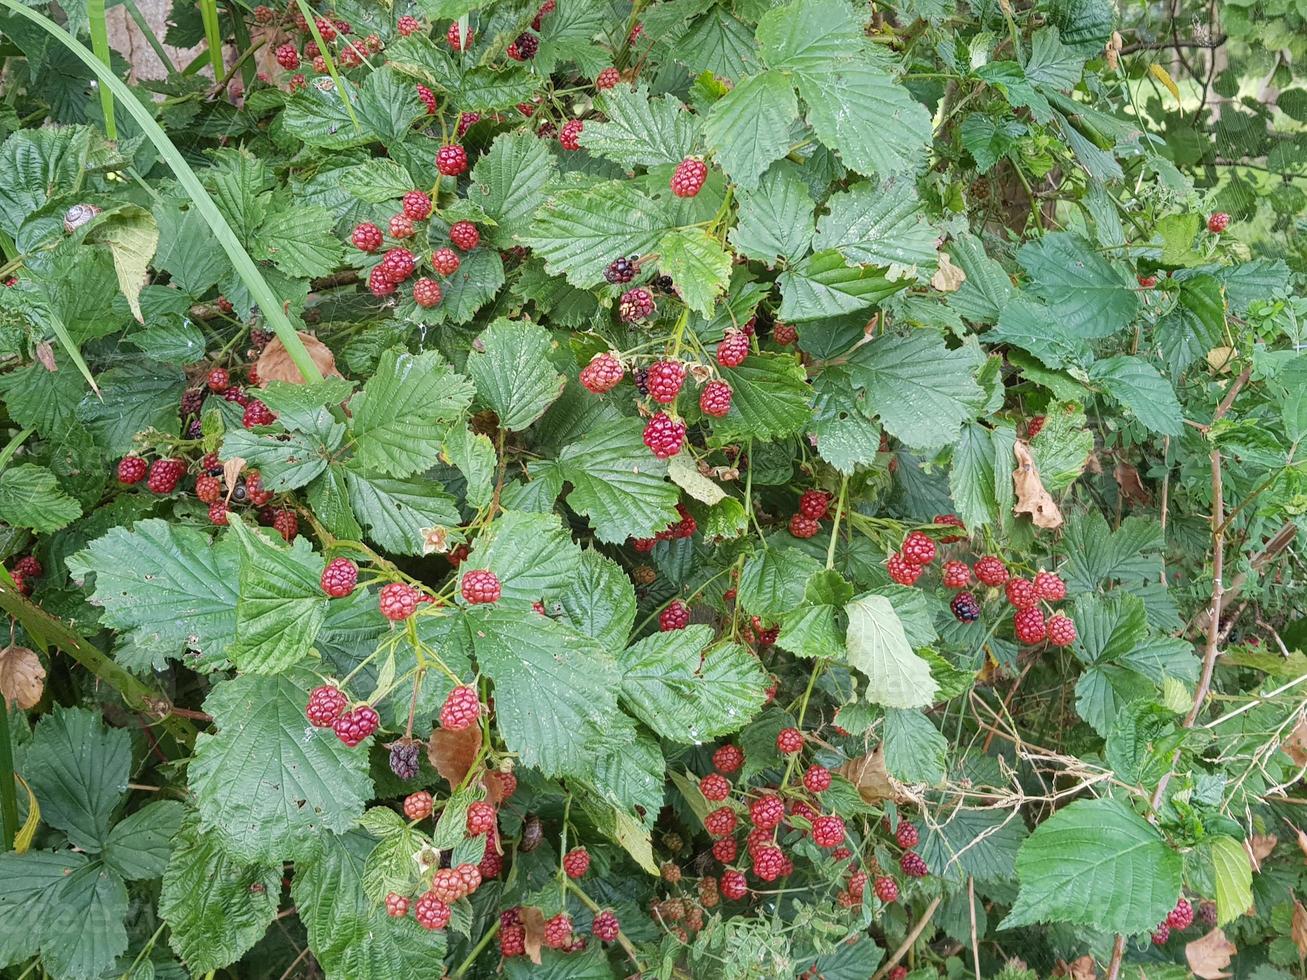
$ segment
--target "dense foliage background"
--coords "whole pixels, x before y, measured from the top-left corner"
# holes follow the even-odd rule
[[[1307,511],[1304,196],[1303,14],[1294,3],[1154,4],[803,0],[449,0],[278,7],[178,3],[156,48],[168,77],[138,84],[107,42],[105,2],[0,3],[0,279],[0,556],[10,642],[0,653],[0,973],[7,977],[652,977],[1303,978],[1307,951],[1307,685],[1300,529]]]

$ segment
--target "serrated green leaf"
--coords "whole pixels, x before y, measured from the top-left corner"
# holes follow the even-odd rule
[[[0,475],[0,519],[13,526],[29,528],[42,533],[55,531],[65,526],[82,514],[79,502],[59,489],[59,481],[51,471],[43,467],[25,463],[7,468]]]
[[[794,0],[788,4],[768,11],[758,23],[757,38],[762,56],[772,69],[789,72],[824,72],[833,62],[845,59],[862,47],[862,31],[851,6],[846,0]]]
[[[480,534],[469,557],[463,564],[463,570],[486,569],[497,575],[501,585],[501,600],[513,600],[528,604],[541,600],[553,600],[566,590],[580,563],[581,553],[557,515],[504,512]]]
[[[511,431],[519,431],[530,426],[561,393],[565,380],[551,365],[549,358],[554,346],[551,336],[542,326],[526,321],[515,321],[501,318],[493,322],[480,336],[468,356],[467,371],[475,383],[480,400],[496,412],[500,426]]]
[[[265,533],[247,527],[242,519],[233,515],[230,524],[231,532],[241,544],[240,590],[236,608],[236,639],[229,656],[241,670],[248,673],[278,673],[302,663],[312,646],[324,619],[328,599],[321,589],[320,578],[324,563],[304,538],[298,538],[290,547],[273,543]]]
[[[240,457],[251,468],[258,470],[264,487],[275,492],[304,487],[324,472],[333,453],[343,442],[346,427],[339,423],[332,423],[325,441],[315,436],[297,432],[260,435],[243,428],[231,430],[224,436],[219,455],[224,460]]]
[[[606,119],[602,121],[587,120],[580,137],[580,144],[591,153],[606,158],[627,168],[679,163],[691,153],[698,120],[671,94],[651,100],[646,83],[640,82],[635,85],[621,84],[603,93],[597,102]]]
[[[168,865],[171,849],[183,817],[183,805],[177,800],[157,800],[130,814],[112,828],[106,841],[103,856],[107,865],[127,881],[155,879],[163,874]]]
[[[140,293],[146,282],[149,264],[154,255],[159,239],[159,229],[152,214],[143,208],[133,205],[122,205],[96,219],[85,240],[88,244],[92,243],[105,245],[111,253],[119,287],[137,321],[144,322],[140,301]]]
[[[152,428],[175,435],[179,427],[177,407],[183,388],[183,376],[176,369],[150,361],[139,361],[122,367],[113,368],[99,375],[100,396],[88,392],[78,407],[77,415],[109,453],[120,456],[132,450],[136,434]]]
[[[732,265],[731,257],[704,228],[675,229],[664,235],[659,244],[659,269],[665,275],[671,276],[682,300],[689,308],[706,316],[710,314],[717,300],[727,287]]]
[[[773,162],[785,156],[789,149],[791,128],[798,118],[798,105],[792,84],[779,72],[768,71],[743,80],[729,93],[713,105],[704,122],[704,139],[715,151],[717,162],[736,184],[747,190],[758,186],[759,178]]]
[[[813,246],[817,251],[836,250],[851,264],[895,267],[930,272],[936,265],[936,232],[923,214],[914,183],[902,176],[873,183],[865,181],[854,184],[847,191],[833,195],[828,203],[828,213],[819,220]]]
[[[343,473],[351,510],[368,530],[369,538],[386,551],[396,554],[420,555],[425,553],[425,530],[442,527],[449,529],[457,527],[461,521],[456,502],[438,482],[419,476],[398,479],[361,473],[352,468],[344,468]]]
[[[596,537],[601,542],[615,544],[631,537],[649,537],[677,519],[675,507],[678,496],[676,488],[666,480],[667,464],[653,457],[643,443],[641,425],[636,419],[625,419],[594,426],[583,438],[565,447],[558,455],[559,468],[572,487],[565,500],[572,509],[589,518]]]
[[[599,642],[607,648],[614,649],[624,646],[635,621],[636,609],[636,596],[629,577],[615,562],[592,549],[582,551],[580,562],[566,589],[558,598],[564,619],[577,631]]]
[[[1222,835],[1213,838],[1207,842],[1207,849],[1213,866],[1218,925],[1223,925],[1243,915],[1253,906],[1252,869],[1248,854],[1241,842],[1231,837]]]
[[[1171,385],[1152,365],[1138,356],[1121,355],[1097,360],[1090,368],[1090,378],[1126,409],[1146,428],[1159,435],[1177,436],[1182,432],[1183,420],[1182,409]]]
[[[489,150],[480,156],[472,170],[473,185],[469,191],[469,199],[476,201],[497,224],[484,232],[497,246],[506,247],[513,244],[513,230],[526,225],[546,198],[546,189],[555,179],[557,168],[554,158],[547,150],[543,141],[529,134],[505,134],[496,137]]]
[[[977,423],[969,423],[963,426],[960,438],[954,449],[949,475],[950,494],[956,506],[956,512],[970,530],[998,523],[1011,511],[1013,495],[1011,472],[1016,431],[1007,426],[989,429]]]
[[[472,432],[467,426],[453,425],[448,430],[442,442],[440,451],[442,458],[446,459],[461,472],[466,483],[465,497],[469,506],[479,508],[486,506],[492,497],[494,472],[497,461],[494,446],[486,435]]]
[[[885,714],[883,740],[885,766],[889,773],[901,782],[937,784],[945,778],[948,742],[926,715],[920,711],[889,708]]]
[[[906,286],[906,280],[890,281],[882,268],[849,266],[838,251],[830,250],[812,254],[781,275],[778,280],[782,291],[782,301],[778,316],[784,320],[794,322],[835,317],[869,308]]]
[[[53,906],[62,884],[75,873],[88,866],[88,857],[78,852],[64,850],[59,852],[37,851],[22,853],[11,851],[0,853],[0,963],[13,964],[36,956],[48,932],[48,926],[53,914]],[[51,938],[54,943],[64,943],[67,937],[56,935]]]
[[[743,254],[773,266],[779,258],[791,263],[803,258],[810,247],[814,230],[814,203],[796,165],[789,161],[779,161],[764,173],[753,189],[736,188],[738,211],[737,225],[728,233],[732,245]]]
[[[112,967],[128,945],[128,937],[124,922],[128,912],[128,893],[122,879],[98,861],[75,869],[58,887],[52,900],[42,942],[42,962],[54,977],[97,977]]]
[[[846,604],[845,611],[849,620],[846,638],[847,661],[868,678],[865,694],[866,700],[892,708],[910,708],[927,706],[933,702],[938,686],[931,674],[927,663],[913,651],[904,632],[903,626],[889,599],[878,595],[865,595]]]
[[[111,816],[122,801],[131,766],[130,741],[125,730],[106,728],[98,714],[79,708],[66,709],[56,705],[52,713],[44,717],[36,727],[27,755],[22,774],[40,804],[42,821],[62,831],[74,846],[95,853],[102,851],[109,837]]]
[[[738,589],[738,601],[743,609],[753,615],[774,618],[799,606],[804,601],[806,581],[822,569],[821,563],[803,551],[792,548],[768,548],[751,556],[741,571]]]
[[[723,373],[732,389],[732,402],[729,414],[714,425],[714,433],[724,440],[757,438],[770,441],[800,433],[807,427],[811,414],[809,403],[810,392],[802,363],[792,356],[765,353],[750,356],[738,367]]]
[[[1139,306],[1138,292],[1132,279],[1125,271],[1111,263],[1082,239],[1073,233],[1050,233],[1024,245],[1018,253],[1018,259],[1032,280],[1031,292],[1048,302],[1050,317],[1073,336],[1092,339],[1109,336],[1130,322]]]

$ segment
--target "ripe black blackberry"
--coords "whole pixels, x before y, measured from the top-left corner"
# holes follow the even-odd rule
[[[420,768],[418,756],[418,743],[410,741],[398,741],[391,746],[389,756],[389,765],[392,772],[398,777],[405,780],[414,778],[418,773]]]
[[[642,396],[647,396],[649,392],[648,382],[649,372],[647,368],[638,368],[633,373],[633,380],[637,389]]]
[[[190,389],[184,392],[180,402],[180,412],[183,417],[194,415],[198,415],[202,407],[205,393],[203,389]]]
[[[628,257],[623,256],[616,259],[605,270],[604,277],[609,283],[624,284],[632,281],[638,270],[638,255],[632,255]]]
[[[674,286],[672,278],[667,275],[659,275],[652,280],[651,285],[656,291],[665,294],[672,294],[674,290]]]

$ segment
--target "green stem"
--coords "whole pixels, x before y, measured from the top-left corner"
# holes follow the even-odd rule
[[[487,930],[478,943],[451,976],[456,977],[462,977],[471,967],[475,961],[485,950],[497,934],[500,928],[500,919],[496,917],[491,928]]]
[[[835,514],[826,559],[826,566],[828,570],[833,569],[836,547],[842,514],[845,507],[848,477],[844,476],[841,482]]]
[[[105,0],[87,0],[87,10],[92,48],[96,56],[111,71],[111,52],[109,44],[106,19]],[[112,141],[117,139],[113,93],[101,85],[99,95],[103,115],[106,138]]]
[[[7,698],[0,694],[0,851],[12,850],[18,826],[16,793],[14,767],[9,724]]]
[[[21,429],[0,451],[0,471],[3,471],[18,448],[32,435],[34,430],[30,429]]]
[[[306,381],[319,382],[323,377],[288,318],[281,300],[272,290],[191,167],[154,118],[150,110],[108,69],[83,45],[47,17],[15,0],[0,0],[0,6],[36,24],[60,42],[95,74],[101,86],[108,88],[154,145],[175,175],[191,204],[206,222],[294,363]]]

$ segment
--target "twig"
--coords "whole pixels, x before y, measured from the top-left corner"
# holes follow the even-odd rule
[[[942,900],[942,896],[937,896],[931,902],[913,928],[889,958],[873,976],[871,980],[882,980],[889,972],[910,950],[926,927]]]
[[[282,974],[279,980],[288,980],[297,966],[308,956],[310,951],[307,945],[292,962]]]
[[[1124,935],[1118,934],[1115,940],[1106,978],[1106,980],[1118,980],[1126,941]]]
[[[968,893],[970,920],[970,935],[973,958],[974,973],[976,980],[981,980],[978,937],[975,903],[974,882],[974,876],[968,876]]]

